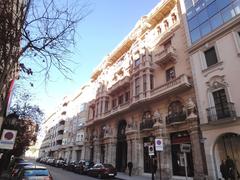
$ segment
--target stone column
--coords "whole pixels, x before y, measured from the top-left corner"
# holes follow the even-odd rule
[[[100,147],[99,140],[95,140],[94,145],[94,161],[96,162],[100,162]]]
[[[199,130],[196,128],[195,128],[191,130],[190,135],[192,148],[192,152],[194,167],[194,180],[201,180],[205,179],[204,170],[203,155],[202,148],[200,142]]]
[[[143,174],[144,170],[144,163],[143,156],[144,158],[143,149],[143,140],[141,139],[135,139],[132,144],[133,149],[132,153],[133,152],[132,156],[133,162],[132,160],[133,164],[133,174],[138,175],[139,175]]]
[[[109,156],[110,154],[110,158],[109,158],[111,165],[112,163],[115,167],[116,163],[116,142],[114,141],[113,143],[112,141],[110,145],[109,143],[110,148],[109,146],[110,151]]]

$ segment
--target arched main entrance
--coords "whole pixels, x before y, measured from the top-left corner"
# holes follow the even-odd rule
[[[232,133],[225,133],[218,137],[214,145],[213,149],[214,161],[216,177],[218,178],[222,178],[222,176],[220,170],[220,165],[222,160],[226,160],[227,159],[227,155],[230,159],[232,159],[236,167],[235,176],[237,176],[237,170],[240,174],[240,134]]]
[[[117,138],[116,155],[116,165],[117,171],[122,172],[124,172],[127,165],[127,144],[125,132],[127,123],[125,122],[127,121],[123,120],[119,122],[118,127]]]

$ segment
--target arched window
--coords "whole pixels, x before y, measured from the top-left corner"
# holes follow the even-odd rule
[[[157,29],[157,33],[158,35],[161,34],[162,31],[160,26],[158,26]]]
[[[166,124],[170,124],[174,123],[183,122],[186,118],[186,112],[184,112],[184,108],[181,102],[179,101],[174,101],[169,105],[168,110],[168,116],[166,116]]]
[[[165,19],[164,24],[165,29],[168,29],[169,28],[169,24],[167,20],[166,21]]]
[[[178,114],[183,112],[183,106],[181,102],[179,101],[175,101],[171,103],[168,108],[168,112],[169,116],[171,114]]]
[[[173,24],[176,22],[177,18],[176,14],[174,13],[171,15]]]

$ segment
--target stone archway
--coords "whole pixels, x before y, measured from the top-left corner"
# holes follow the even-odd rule
[[[127,124],[125,120],[121,120],[118,125],[117,137],[116,154],[116,165],[117,171],[122,172],[124,172],[126,168],[127,164],[127,146],[126,133],[125,135],[126,130],[126,126]]]
[[[240,171],[240,134],[232,133],[224,133],[217,138],[213,147],[213,155],[215,170],[216,175],[217,179],[222,177],[220,170],[220,165],[222,160],[226,160],[228,155],[232,161],[233,159],[237,171],[235,173],[236,175],[238,170],[239,173]]]

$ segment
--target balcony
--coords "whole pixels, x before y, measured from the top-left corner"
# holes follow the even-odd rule
[[[218,105],[220,106],[216,106],[207,108],[207,113],[208,121],[210,122],[214,122],[220,120],[229,118],[233,118],[236,117],[236,112],[234,107],[234,103],[228,102],[229,103]]]
[[[167,95],[171,93],[176,93],[183,90],[188,88],[191,87],[191,82],[190,84],[189,79],[187,75],[183,74],[178,77],[174,79],[169,81],[162,85],[153,89],[151,92],[151,97],[162,96]]]
[[[146,120],[140,123],[140,131],[151,130],[152,130],[154,124],[154,120],[153,119],[149,119],[147,120]]]
[[[166,124],[169,125],[173,124],[180,123],[186,120],[186,114],[185,112],[181,112],[179,113],[174,113],[167,116],[166,117]]]
[[[121,92],[127,88],[128,86],[129,88],[130,82],[130,78],[129,76],[125,76],[124,78],[118,81],[114,84],[113,84],[111,88],[108,89],[108,93],[111,95],[115,94],[116,93]]]
[[[165,50],[158,51],[155,53],[154,60],[155,63],[164,68],[168,63],[175,63],[177,58],[176,49],[174,47],[170,46],[169,47],[164,49]]]

